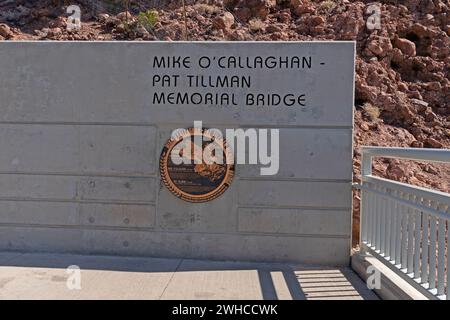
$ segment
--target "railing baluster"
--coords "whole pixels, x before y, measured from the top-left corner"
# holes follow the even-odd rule
[[[396,255],[396,250],[395,252],[396,246],[396,235],[397,237],[396,230],[396,219],[397,213],[395,210],[395,205],[394,200],[391,199],[388,203],[389,204],[388,209],[389,212],[390,210],[390,218],[391,216],[390,225],[391,223],[390,229],[391,233],[390,234],[390,255],[391,261],[395,261]],[[395,190],[391,190],[391,196],[395,196]]]
[[[371,227],[371,247],[374,248],[375,248],[376,244],[376,234],[377,230],[376,223],[377,225],[376,208],[376,195],[377,194],[373,193],[371,195],[371,221],[372,226]],[[376,185],[372,185],[372,189],[375,193],[376,189]]]
[[[437,244],[436,240],[437,236],[437,219],[435,216],[431,216],[430,219],[430,243],[429,254],[430,258],[429,267],[429,289],[435,289],[436,287],[436,252]],[[434,202],[432,206],[432,207],[437,208],[436,204]]]
[[[391,224],[392,226],[391,219],[391,213],[389,205],[391,201],[389,198],[385,198],[384,204],[385,218],[385,229],[386,227],[385,236],[385,256],[391,260]],[[389,195],[391,194],[390,189],[386,189],[386,193]]]
[[[428,283],[429,278],[428,275],[428,247],[429,245],[428,241],[429,234],[428,236],[429,228],[429,214],[424,212],[422,212],[422,245],[421,278],[421,283],[424,284]],[[424,204],[425,206],[425,202],[424,200]]]
[[[367,196],[368,192],[364,189],[361,190],[360,212],[360,237],[361,241],[366,242],[367,240],[367,236],[368,216],[368,205],[367,200],[368,200]]]
[[[402,216],[401,205],[397,202],[396,204],[395,202],[396,223],[396,244],[395,253],[396,251],[395,264],[400,266],[401,262],[401,252],[402,232]],[[396,197],[400,198],[400,192],[396,192]]]
[[[369,206],[368,202],[369,198],[368,193],[370,193],[363,188],[361,191],[361,197],[359,211],[359,218],[361,227],[360,228],[360,237],[361,243],[367,242],[367,237],[369,233]],[[366,187],[368,183],[363,183],[364,187]]]
[[[380,198],[378,194],[375,194],[375,206],[376,226],[375,245],[375,249],[378,250],[380,249],[380,232],[381,234],[380,225]],[[376,190],[379,191],[379,187],[377,185]]]
[[[414,211],[415,221],[415,231],[414,235],[415,239],[414,252],[414,278],[419,278],[420,276],[420,253],[421,247],[420,249],[421,237],[421,215],[419,210],[415,209]],[[418,202],[417,197],[414,197],[414,202],[416,203]]]
[[[371,246],[372,245],[372,241],[373,215],[373,206],[372,201],[373,195],[371,191],[370,191],[370,186],[371,185],[367,184],[367,188],[369,188],[367,192],[367,215],[366,219],[368,220],[367,231],[367,244]]]
[[[401,249],[401,268],[403,269],[407,268],[407,234],[408,236],[407,229],[407,223],[408,217],[406,211],[407,211],[404,205],[400,205],[400,210],[402,218],[402,224],[401,222],[402,228]],[[404,198],[402,193],[402,198]]]
[[[408,239],[407,260],[407,273],[413,273],[414,263],[414,259],[413,255],[414,251],[414,224],[415,216],[413,215],[413,211],[408,205],[407,209],[408,223]],[[412,196],[408,195],[404,198],[408,201],[410,201]]]
[[[385,203],[386,201],[384,197],[380,197],[380,253],[381,255],[386,256],[386,216]],[[384,193],[386,192],[386,188],[381,188],[381,192]]]
[[[437,295],[441,295],[445,294],[445,255],[446,251],[445,242],[445,232],[446,220],[441,218],[438,221],[439,225],[438,232],[438,271],[437,288]],[[438,206],[438,209],[443,209],[443,206]]]
[[[376,223],[375,204],[375,196],[373,192],[370,195],[370,224],[371,222],[370,231],[370,243],[371,247],[374,247],[375,243]],[[372,185],[372,190],[374,190],[375,186]]]

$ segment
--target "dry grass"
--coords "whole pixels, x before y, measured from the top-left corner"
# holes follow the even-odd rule
[[[373,104],[368,103],[364,103],[364,104],[362,107],[366,115],[373,121],[378,119],[380,115],[380,111],[378,107],[371,105]]]
[[[217,14],[221,13],[222,9],[219,7],[214,5],[204,4],[206,3],[202,3],[198,4],[195,4],[194,7],[195,11],[201,14],[206,14],[210,15]]]
[[[255,32],[257,32],[263,30],[265,26],[264,22],[257,18],[255,18],[249,21],[249,27],[250,31]]]
[[[322,1],[319,6],[319,9],[325,10],[329,10],[333,9],[336,5],[336,3],[334,1],[330,0],[325,0],[327,1]]]

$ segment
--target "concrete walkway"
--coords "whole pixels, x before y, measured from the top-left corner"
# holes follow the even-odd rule
[[[178,259],[68,255],[56,254],[34,254],[0,253],[0,299],[312,299],[377,299],[376,295],[368,289],[362,281],[348,268],[337,269],[299,266],[285,264],[205,261]],[[81,290],[74,289],[70,290],[67,286],[68,278],[73,279],[66,271],[67,266],[78,265],[81,271]]]

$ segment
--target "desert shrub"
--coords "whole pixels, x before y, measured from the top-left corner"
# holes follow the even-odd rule
[[[142,26],[148,30],[153,29],[156,24],[159,20],[159,15],[157,11],[155,10],[148,10],[144,12],[140,12],[138,16],[138,21]]]
[[[265,25],[263,21],[257,18],[255,18],[249,21],[249,27],[250,31],[255,32],[259,31],[264,29]]]
[[[379,118],[380,114],[380,112],[379,108],[369,103],[364,103],[364,104],[362,107],[366,115],[373,121]]]
[[[333,9],[336,5],[336,3],[334,1],[330,0],[325,0],[320,3],[319,8],[323,10],[329,10]]]
[[[204,3],[194,4],[194,10],[199,13],[202,14],[206,14],[211,15],[220,13],[222,11],[221,7]]]

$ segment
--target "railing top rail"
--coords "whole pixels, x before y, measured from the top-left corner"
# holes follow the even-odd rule
[[[368,155],[380,157],[413,160],[419,161],[421,160],[426,161],[439,162],[450,163],[450,150],[446,149],[433,149],[411,148],[385,147],[366,147],[361,148],[362,153]]]
[[[450,205],[450,194],[448,193],[412,185],[404,183],[382,178],[370,175],[368,176],[363,176],[362,178],[363,182],[371,183],[402,192],[408,194],[415,195],[423,198],[429,200],[435,201],[444,204]]]
[[[412,201],[409,199],[403,199],[388,192],[379,191],[375,188],[370,188],[367,186],[362,186],[361,189],[393,200],[398,203],[402,203],[428,213],[434,216],[445,219],[450,220],[450,194],[443,193],[438,191],[417,187],[411,187],[410,185],[375,177],[368,176],[364,177],[364,182],[374,183],[375,185],[382,186],[386,188],[392,188],[401,192],[424,199],[425,203],[421,203],[420,201]],[[436,208],[427,206],[426,203],[428,200],[436,202],[440,205]]]

